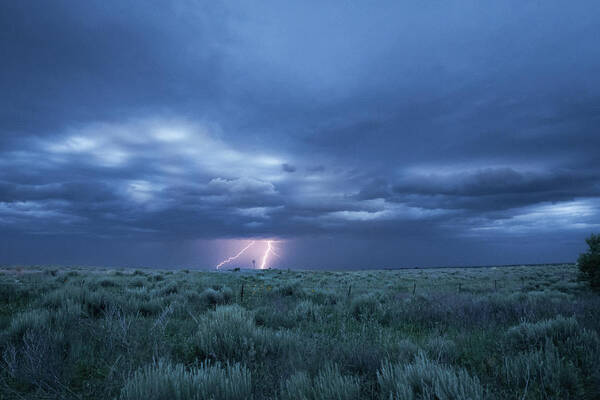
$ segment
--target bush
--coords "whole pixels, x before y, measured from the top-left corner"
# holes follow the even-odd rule
[[[186,370],[182,364],[173,365],[160,360],[158,363],[146,366],[135,372],[127,381],[121,391],[120,398],[124,400],[162,400],[166,399],[189,400],[200,400],[207,399],[222,400],[241,400],[251,398],[251,375],[247,368],[238,364],[228,364],[223,367],[218,362],[214,365],[204,362],[199,367]]]
[[[592,234],[586,241],[589,247],[588,251],[580,255],[578,259],[578,265],[580,272],[580,278],[589,282],[590,286],[596,290],[600,290],[600,234]]]
[[[296,327],[298,323],[298,321],[295,316],[287,309],[283,312],[272,306],[262,306],[255,309],[254,318],[256,325],[276,329],[285,328],[290,329]]]
[[[179,287],[177,283],[170,283],[165,286],[159,291],[160,296],[168,296],[172,294],[177,294],[179,291]]]
[[[105,288],[110,287],[116,287],[118,286],[117,282],[114,279],[106,278],[99,281],[100,286]]]
[[[376,318],[380,307],[379,302],[371,295],[361,295],[353,300],[350,307],[350,311],[353,317],[359,320],[366,320]]]
[[[568,338],[578,335],[580,329],[578,324],[574,317],[566,318],[559,316],[554,319],[546,320],[535,323],[529,323],[525,322],[513,327],[509,328],[505,336],[505,341],[509,348],[516,351],[527,350],[533,348],[541,348],[548,339],[555,344],[563,342]]]
[[[577,370],[571,362],[560,357],[558,349],[549,341],[543,349],[530,352],[522,352],[516,355],[505,357],[502,367],[502,373],[506,385],[519,394],[529,391],[536,395],[535,398],[580,398],[582,394],[582,384],[579,380]]]
[[[430,358],[438,362],[445,363],[453,363],[458,357],[458,350],[456,344],[452,340],[437,336],[434,336],[425,343],[424,347],[429,357]]]
[[[484,390],[478,379],[469,375],[466,370],[462,369],[457,370],[448,366],[444,366],[428,359],[421,353],[412,364],[393,364],[386,361],[377,373],[377,377],[380,393],[382,399],[406,400],[419,399],[425,400],[480,399],[484,397]]]
[[[393,357],[394,360],[398,360],[406,362],[410,362],[414,361],[421,351],[419,347],[410,340],[408,339],[402,339],[398,341],[394,340],[387,344],[386,349],[389,355]]]
[[[47,328],[50,322],[50,313],[44,309],[32,309],[16,314],[12,319],[6,334],[13,339],[20,339],[28,330],[36,331],[40,331]]]
[[[46,395],[59,390],[61,385],[60,380],[64,367],[63,356],[68,345],[62,332],[55,332],[45,329],[27,330],[18,344],[7,346],[2,355],[2,369],[20,385],[36,389]]]
[[[281,286],[275,288],[272,293],[279,296],[284,297],[295,297],[299,298],[304,297],[305,293],[300,284],[296,282],[297,283],[288,284]]]
[[[291,313],[293,317],[296,321],[321,322],[323,318],[322,313],[322,306],[316,305],[312,301],[308,300],[303,300],[299,302]]]
[[[200,301],[206,306],[213,306],[223,304],[230,302],[233,296],[233,292],[228,288],[223,288],[219,291],[211,288],[206,288],[200,295]]]
[[[342,376],[337,365],[328,365],[317,374],[313,381],[305,372],[299,372],[293,375],[282,384],[281,391],[281,397],[285,400],[333,400],[360,399],[360,388],[359,379],[353,376]]]
[[[204,314],[199,321],[197,331],[191,339],[191,344],[192,355],[200,359],[211,358],[224,361],[229,360],[242,361],[246,363],[252,363],[259,360],[288,358],[290,352],[295,346],[295,339],[285,332],[275,332],[271,330],[255,326],[252,315],[238,305],[217,307],[215,311]]]

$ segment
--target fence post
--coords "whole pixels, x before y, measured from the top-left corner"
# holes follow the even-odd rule
[[[416,290],[416,282],[414,282],[413,289],[413,293],[412,293],[414,297]]]
[[[241,303],[243,301],[244,293],[244,284],[242,283],[240,294],[240,299]]]
[[[348,290],[347,295],[348,299],[349,298],[351,294],[351,291],[352,287],[350,284]]]

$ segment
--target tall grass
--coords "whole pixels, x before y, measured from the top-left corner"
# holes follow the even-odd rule
[[[413,363],[405,364],[396,364],[388,362],[383,364],[377,374],[377,378],[381,399],[410,400],[414,399],[433,400],[450,400],[454,399],[473,400],[484,398],[484,389],[477,377],[470,376],[468,372],[461,368],[454,368],[442,365],[428,359],[425,355],[420,354]]]
[[[120,400],[202,400],[206,399],[223,400],[245,400],[251,398],[251,372],[246,368],[238,364],[227,365],[202,363],[197,367],[186,368],[181,364],[172,364],[161,360],[156,363],[142,367],[128,378],[120,394]]]
[[[486,269],[459,269],[335,272],[264,271],[254,272],[219,272],[128,270],[111,271],[78,269],[20,273],[7,270],[0,277],[0,399],[172,399],[204,398],[297,399],[495,399],[600,398],[600,297],[576,280],[577,270],[572,266],[490,268]]]

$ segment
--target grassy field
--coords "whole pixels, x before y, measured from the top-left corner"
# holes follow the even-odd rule
[[[64,398],[73,399],[402,399],[599,399],[600,391],[600,297],[578,282],[575,265],[553,265],[486,268],[458,268],[344,272],[250,271],[207,272],[142,270],[5,268],[0,270],[0,399]]]

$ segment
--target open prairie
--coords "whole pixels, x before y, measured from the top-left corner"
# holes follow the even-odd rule
[[[597,399],[600,395],[600,298],[578,281],[576,265],[561,265],[328,272],[324,271],[251,270],[213,272],[75,268],[5,268],[0,271],[0,399],[60,398],[69,399],[359,399]]]

